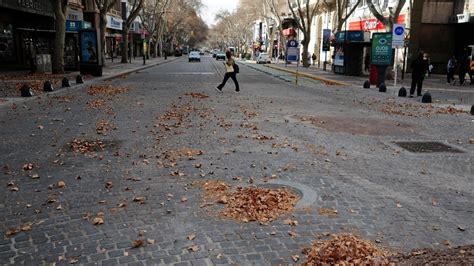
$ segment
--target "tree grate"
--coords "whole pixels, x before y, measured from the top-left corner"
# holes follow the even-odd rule
[[[402,148],[411,152],[416,153],[463,153],[465,152],[456,148],[440,142],[430,141],[401,141],[397,142],[393,142]]]

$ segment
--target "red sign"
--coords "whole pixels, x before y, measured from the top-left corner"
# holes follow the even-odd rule
[[[380,21],[375,18],[370,18],[372,19],[361,19],[363,20],[349,22],[349,30],[357,30],[370,31],[385,30],[386,27]],[[398,17],[398,19],[397,23],[400,24],[405,23],[405,14],[403,14]]]

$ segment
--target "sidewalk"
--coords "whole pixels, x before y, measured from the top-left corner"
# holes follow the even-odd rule
[[[344,86],[358,86],[362,87],[364,82],[369,79],[369,75],[357,76],[348,76],[337,74],[331,71],[330,67],[325,71],[315,66],[311,66],[308,68],[302,67],[301,64],[298,68],[299,75],[323,81],[329,84],[332,84]],[[474,85],[468,85],[461,86],[458,84],[453,86],[453,85],[446,84],[446,76],[439,74],[433,74],[429,77],[425,78],[423,85],[423,88],[427,90],[435,90],[459,92],[470,92],[474,93]],[[399,73],[398,78],[397,87],[393,88],[394,80],[387,80],[386,83],[388,89],[397,90],[402,87],[409,89],[411,85],[411,73],[405,73],[404,80],[401,80],[401,73]],[[284,61],[277,62],[279,63],[273,62],[264,66],[288,72],[296,73],[296,64],[289,64],[285,66]]]
[[[132,63],[120,63],[120,58],[114,58],[113,63],[110,59],[106,59],[106,63],[101,77],[96,77],[88,75],[84,76],[84,84],[76,84],[76,76],[81,73],[78,71],[65,72],[64,74],[39,74],[41,73],[30,74],[29,71],[8,71],[0,72],[1,83],[0,84],[0,106],[10,103],[25,101],[34,97],[21,98],[19,90],[23,84],[28,84],[36,95],[43,95],[43,83],[47,80],[51,80],[55,91],[66,89],[61,87],[61,81],[65,76],[70,80],[71,88],[76,88],[83,86],[88,86],[93,83],[110,79],[144,69],[179,59],[180,58],[171,57],[166,60],[163,58],[153,58],[147,59],[144,66],[142,58],[137,57],[136,59],[132,59]]]

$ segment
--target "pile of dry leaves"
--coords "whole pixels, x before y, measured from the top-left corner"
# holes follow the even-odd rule
[[[72,151],[78,153],[84,154],[97,151],[100,151],[104,149],[106,145],[102,141],[96,140],[92,141],[77,139],[73,139],[73,141],[69,143],[68,144]]]
[[[94,96],[99,94],[114,95],[124,93],[130,90],[128,89],[130,88],[116,88],[110,85],[95,85],[97,86],[92,86],[88,88],[87,93],[90,95]]]
[[[208,95],[201,93],[197,93],[191,92],[189,93],[185,93],[186,96],[190,96],[194,98],[202,99],[210,97]]]
[[[263,224],[273,221],[282,215],[291,212],[299,199],[299,197],[287,189],[280,188],[274,189],[266,188],[250,187],[244,188],[238,187],[235,192],[229,191],[230,186],[222,181],[215,180],[202,183],[199,186],[204,190],[203,197],[205,202],[211,201],[226,205],[219,213],[220,216],[233,219],[244,222],[257,221]],[[212,205],[205,203],[201,206]]]
[[[306,255],[307,259],[304,265],[373,265],[388,265],[391,253],[377,246],[369,241],[361,239],[354,235],[347,233],[336,235],[332,235],[330,240],[319,240],[314,242],[311,248],[308,248],[302,251]]]
[[[111,129],[117,129],[117,127],[112,123],[107,120],[103,119],[102,119],[96,122],[96,133],[100,135],[107,135],[107,131],[108,131]]]
[[[429,117],[434,114],[456,114],[467,113],[466,111],[460,110],[452,106],[450,106],[443,108],[436,107],[430,104],[421,104],[405,103],[401,103],[394,101],[389,101],[384,104],[384,106],[381,111],[387,114],[406,116],[417,117]]]

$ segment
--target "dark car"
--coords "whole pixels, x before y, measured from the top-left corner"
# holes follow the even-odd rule
[[[219,59],[225,60],[226,58],[226,56],[224,52],[218,52],[216,55],[216,60],[220,60]]]

